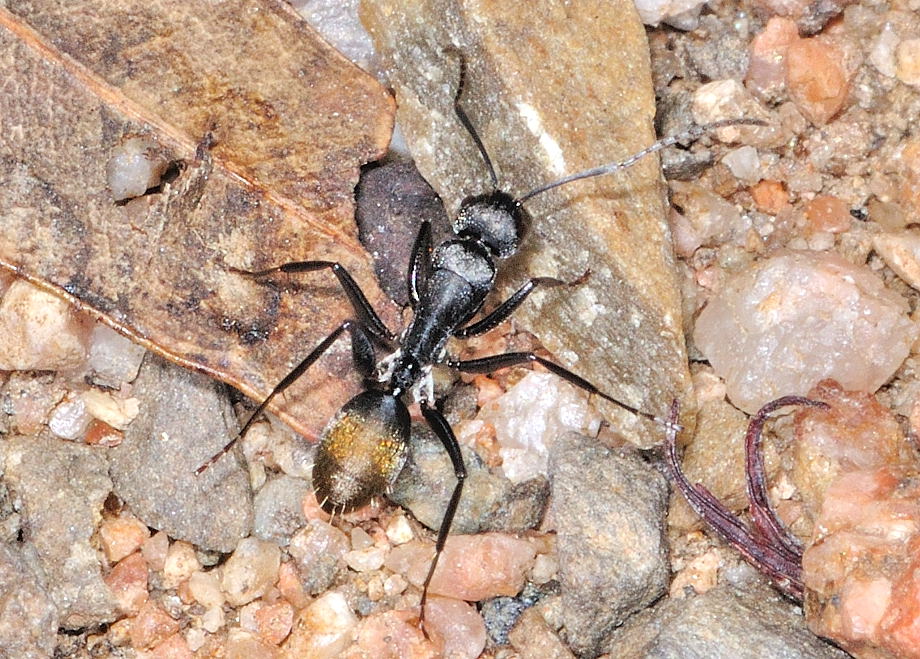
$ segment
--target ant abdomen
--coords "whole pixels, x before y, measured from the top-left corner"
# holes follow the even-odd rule
[[[342,407],[325,429],[316,453],[312,474],[313,485],[316,497],[323,509],[330,513],[345,512],[361,507],[388,490],[402,469],[408,456],[408,443],[410,432],[410,415],[404,403],[397,397],[384,392],[368,390],[358,394]]]

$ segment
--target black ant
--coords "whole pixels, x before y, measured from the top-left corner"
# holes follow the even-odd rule
[[[466,72],[466,62],[461,56],[459,82],[453,103],[456,116],[474,141],[489,172],[493,191],[465,198],[453,224],[454,237],[433,248],[429,221],[422,224],[412,249],[407,276],[413,319],[400,336],[387,329],[350,273],[336,261],[298,261],[255,272],[230,269],[247,277],[260,278],[277,273],[296,274],[330,269],[338,279],[355,312],[355,318],[344,321],[305,358],[262,401],[234,439],[195,471],[201,473],[231,449],[273,400],[304,373],[345,331],[350,335],[354,366],[365,379],[366,389],[345,403],[323,431],[312,469],[313,488],[322,508],[329,513],[346,512],[359,508],[390,489],[407,460],[411,415],[401,397],[411,392],[419,402],[422,415],[447,450],[457,481],[438,531],[434,557],[424,582],[420,605],[420,622],[423,628],[428,590],[460,500],[466,471],[456,437],[442,412],[435,405],[430,373],[432,365],[444,365],[465,373],[483,373],[535,362],[570,383],[642,417],[670,428],[680,426],[610,397],[570,370],[531,352],[514,352],[470,360],[455,360],[446,355],[445,345],[451,337],[466,338],[484,334],[508,318],[538,286],[580,285],[589,273],[570,283],[551,277],[533,277],[499,306],[479,320],[471,323],[495,285],[497,263],[516,253],[530,219],[522,204],[536,195],[577,180],[612,173],[628,167],[645,156],[718,127],[763,121],[731,120],[695,127],[680,135],[664,139],[624,160],[577,173],[537,188],[518,198],[498,189],[498,179],[484,145],[460,103]],[[391,352],[377,368],[375,345]]]

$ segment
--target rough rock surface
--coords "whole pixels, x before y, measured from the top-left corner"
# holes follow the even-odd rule
[[[462,102],[495,164],[500,185],[516,195],[572,173],[632,155],[653,141],[654,103],[645,34],[632,2],[580,2],[572,5],[504,2],[478,3],[465,0],[387,1],[362,4],[362,19],[380,53],[398,97],[398,119],[420,171],[445,202],[451,215],[465,196],[491,191],[487,172],[471,138],[456,119],[451,106],[459,78],[459,49],[469,65]],[[592,277],[576,290],[545,291],[533,295],[515,315],[560,360],[610,393],[651,411],[664,410],[675,395],[681,398],[686,423],[692,423],[692,402],[682,334],[679,291],[665,219],[656,161],[651,157],[616,175],[569,185],[526,202],[532,221],[520,253],[507,263],[498,283],[505,296],[532,275],[574,279],[590,268]],[[603,411],[627,428],[639,425],[632,416],[605,404]],[[643,428],[648,434],[637,440],[647,446],[660,442],[659,433]]]
[[[54,651],[59,620],[57,609],[36,568],[34,554],[31,561],[27,557],[31,548],[0,543],[0,647],[4,656],[29,658],[50,656]]]
[[[228,441],[236,431],[237,425],[222,385],[206,377],[172,365],[151,355],[145,361],[134,385],[137,398],[149,402],[126,430],[123,444],[110,450],[109,456],[115,491],[145,523],[154,528],[165,531],[173,538],[185,540],[205,549],[229,552],[251,531],[253,517],[251,496],[247,475],[233,454],[224,457],[198,477],[194,471]]]
[[[570,432],[558,439],[550,456],[550,474],[553,492],[549,510],[556,526],[564,628],[563,637],[576,654],[595,655],[604,637],[633,613],[644,608],[665,592],[669,576],[668,549],[665,530],[668,489],[664,477],[633,454],[616,453],[588,438]]]
[[[61,626],[72,629],[115,620],[115,604],[110,591],[102,580],[103,555],[92,542],[97,520],[105,500],[112,488],[104,455],[100,450],[43,435],[10,437],[5,444],[5,478],[11,490],[20,502],[25,544],[34,548],[40,565],[47,579],[48,588],[57,607]]]

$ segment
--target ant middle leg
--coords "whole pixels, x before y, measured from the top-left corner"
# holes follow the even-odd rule
[[[296,274],[311,272],[327,269],[332,270],[339,281],[360,322],[373,338],[388,347],[394,347],[396,340],[396,335],[388,329],[370,303],[360,287],[344,266],[337,262],[316,260],[293,262],[259,271],[248,271],[232,267],[228,268],[231,272],[254,278],[262,277],[277,273]]]
[[[196,474],[200,475],[218,460],[231,450],[238,440],[245,436],[252,425],[261,415],[275,397],[283,392],[309,369],[344,332],[349,332],[352,342],[352,358],[356,369],[365,378],[372,377],[375,366],[375,350],[364,325],[358,321],[346,320],[331,333],[305,358],[290,371],[258,406],[238,433],[221,449],[195,470]]]
[[[476,322],[455,332],[454,336],[458,338],[466,338],[482,334],[494,328],[509,317],[526,299],[537,286],[549,287],[564,286],[576,286],[582,284],[590,275],[590,270],[588,270],[575,280],[569,282],[551,277],[540,277],[532,278],[519,288],[516,292],[483,318]]]
[[[562,366],[539,356],[532,352],[513,352],[471,360],[447,360],[443,363],[462,372],[484,374],[505,368],[533,363],[538,363],[549,371],[592,395],[596,395],[614,404],[631,413],[654,422],[667,428],[671,427],[670,422],[665,418],[648,413],[612,397],[602,391],[592,383]]]
[[[420,403],[420,408],[426,421],[441,441],[452,463],[457,481],[454,488],[439,529],[435,547],[435,553],[424,582],[420,604],[420,622],[423,632],[427,636],[424,623],[428,590],[441,554],[443,550],[456,512],[460,501],[463,485],[467,475],[460,448],[455,436],[448,422],[441,412],[427,401],[423,399]]]

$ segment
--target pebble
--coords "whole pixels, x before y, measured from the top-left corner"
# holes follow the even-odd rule
[[[920,575],[917,570],[916,548],[920,543],[920,489],[916,480],[917,464],[908,465],[889,465],[851,471],[838,477],[827,490],[816,526],[814,541],[803,556],[803,569],[810,626],[816,633],[833,639],[845,649],[859,656],[916,657],[920,634]]]
[[[69,395],[58,405],[54,408],[48,421],[48,427],[54,435],[63,439],[76,440],[84,436],[93,418],[88,411],[85,402],[81,397],[74,395]]]
[[[92,380],[96,385],[117,389],[124,383],[132,382],[136,378],[146,350],[141,346],[124,337],[105,325],[96,324],[91,332],[87,365],[91,371]]]
[[[405,657],[416,659],[433,659],[447,654],[439,652],[433,640],[426,639],[418,624],[417,613],[405,610],[392,610],[373,614],[361,619],[357,630],[355,642],[343,656],[356,659],[371,657],[378,659],[401,659]]]
[[[137,652],[137,659],[193,659],[193,654],[184,636],[178,633],[174,633],[148,652]]]
[[[842,199],[831,195],[819,195],[807,203],[804,208],[805,216],[809,223],[809,230],[817,232],[842,233],[850,229],[853,219],[849,207]]]
[[[272,604],[268,604],[261,607],[255,612],[255,620],[259,637],[267,644],[275,646],[280,644],[289,634],[292,628],[295,612],[293,607],[289,602],[282,601]]]
[[[49,591],[42,583],[44,576],[33,552],[27,546],[3,542],[0,546],[0,600],[3,604],[0,620],[0,647],[8,657],[51,657],[56,647],[59,622],[58,610]]]
[[[804,116],[815,125],[823,126],[842,110],[849,90],[849,79],[843,64],[843,55],[838,48],[818,38],[807,38],[794,40],[786,50],[786,77],[790,97]]]
[[[799,39],[798,30],[794,22],[787,18],[773,16],[751,42],[749,64],[745,79],[745,85],[759,98],[766,102],[775,103],[786,99],[786,71],[785,56],[789,45]]]
[[[387,549],[382,547],[370,547],[364,549],[348,551],[343,557],[347,565],[353,570],[360,572],[369,572],[377,570],[384,564],[385,558],[387,553]]]
[[[632,614],[646,607],[665,592],[670,574],[665,524],[669,488],[663,476],[635,455],[614,453],[590,438],[571,433],[558,438],[551,455],[550,474],[553,489],[550,510],[556,529],[565,641],[577,655],[597,655],[603,638]]]
[[[199,476],[194,471],[237,432],[238,423],[227,399],[225,386],[205,376],[172,365],[157,357],[148,355],[134,384],[134,395],[145,403],[138,416],[126,429],[123,442],[108,451],[109,471],[115,484],[115,492],[130,508],[135,515],[150,526],[166,532],[170,537],[187,541],[204,550],[231,551],[252,528],[252,504],[247,475],[232,454],[224,457]]]
[[[711,81],[701,86],[694,92],[692,100],[692,111],[694,119],[699,125],[727,119],[750,118],[769,119],[769,114],[756,99],[739,81],[732,79]],[[771,127],[730,126],[713,131],[713,135],[721,142],[732,143],[757,137],[756,141],[768,140],[775,131]]]
[[[105,578],[105,582],[111,591],[119,611],[123,614],[131,616],[137,615],[148,598],[148,566],[139,551],[119,561]]]
[[[124,512],[117,517],[107,519],[103,521],[98,530],[98,535],[101,546],[108,560],[113,563],[118,561],[141,548],[150,535],[149,530],[145,524],[129,513]]]
[[[406,543],[414,538],[414,534],[410,525],[405,515],[399,514],[392,517],[385,530],[387,538],[392,544],[397,545]]]
[[[221,586],[228,602],[233,606],[243,605],[265,594],[277,580],[280,566],[281,551],[276,544],[254,538],[246,538],[242,540],[221,569]]]
[[[498,533],[484,533],[475,535],[449,535],[429,589],[430,593],[456,599],[476,601],[500,595],[516,595],[521,589],[536,554],[533,544],[529,541]],[[427,574],[433,554],[431,544],[414,541],[393,549],[386,559],[386,566],[393,571],[405,575],[411,583],[421,587]]]
[[[187,542],[179,540],[172,543],[167,552],[163,569],[163,584],[166,589],[175,588],[182,582],[188,579],[194,573],[201,569],[201,565],[197,557],[195,547]]]
[[[104,454],[89,447],[44,435],[30,437],[12,436],[3,441],[4,453],[3,481],[18,502],[22,518],[22,527],[29,530],[24,547],[36,555],[51,595],[57,607],[61,627],[76,629],[113,621],[115,617],[115,602],[102,577],[103,558],[95,542],[96,527],[105,500],[113,488]]]
[[[790,207],[789,195],[782,183],[778,181],[770,180],[764,180],[749,188],[755,205],[759,211],[772,215],[776,215],[785,209]]]
[[[485,623],[475,607],[460,600],[442,597],[431,597],[427,605],[426,614],[426,626],[433,638],[441,641],[443,656],[459,659],[475,659],[480,656],[485,647],[487,638]]]
[[[650,26],[656,26],[663,22],[668,22],[683,15],[698,9],[705,4],[704,0],[636,0],[635,5],[643,24]]]
[[[900,232],[875,234],[872,238],[872,247],[893,271],[914,289],[920,290],[920,234],[915,231],[898,231]]]
[[[477,418],[494,425],[504,475],[515,484],[546,474],[550,443],[562,433],[573,431],[596,435],[602,418],[590,405],[584,393],[550,373],[529,372],[502,397],[480,409]],[[521,423],[521,419],[527,419],[527,423]]]
[[[899,42],[895,50],[896,66],[896,77],[902,82],[909,85],[920,86],[920,38],[910,38]]]
[[[342,564],[343,557],[351,549],[348,537],[340,530],[321,520],[313,520],[293,536],[288,547],[288,552],[294,560],[304,590],[309,594],[321,593],[331,586]]]
[[[151,570],[158,571],[162,571],[165,565],[166,558],[169,547],[169,539],[167,534],[160,530],[145,541],[141,547],[141,551]]]
[[[761,178],[761,170],[759,156],[756,148],[752,146],[742,146],[727,153],[722,159],[722,163],[726,165],[732,173],[739,181],[750,184],[757,183]]]
[[[148,600],[132,620],[129,634],[132,647],[136,650],[140,650],[150,648],[160,643],[179,630],[179,623],[175,620],[162,608],[153,601]]]
[[[307,523],[302,508],[303,497],[311,490],[310,484],[304,480],[286,475],[281,475],[267,481],[256,494],[253,501],[254,520],[253,525],[253,535],[261,539],[271,541],[283,547],[288,545],[292,535]]]
[[[139,402],[137,398],[123,398],[106,391],[91,389],[82,393],[81,397],[88,413],[95,418],[119,430],[124,430],[136,417],[139,412]]]
[[[896,76],[897,68],[895,52],[900,40],[900,38],[891,23],[886,22],[883,26],[875,41],[872,46],[867,59],[882,75],[892,78]]]
[[[842,473],[903,462],[909,453],[910,447],[903,439],[899,424],[893,414],[878,402],[873,395],[856,391],[846,391],[836,382],[829,380],[820,383],[808,392],[809,397],[832,404],[831,410],[815,409],[803,410],[797,413],[796,418],[791,477],[805,506],[806,513],[813,519],[819,511],[827,489]]]
[[[106,177],[108,186],[114,201],[122,201],[143,195],[148,189],[158,186],[161,178],[168,166],[168,161],[154,138],[149,136],[130,137],[111,150],[111,155],[106,164]]]
[[[283,649],[288,657],[308,657],[312,659],[336,659],[348,647],[354,630],[358,625],[358,619],[349,606],[345,597],[340,593],[333,591],[320,596],[300,612],[290,635],[283,645]]]
[[[522,614],[515,625],[509,633],[508,640],[512,647],[523,657],[539,657],[543,659],[574,659],[575,655],[570,651],[548,625],[536,609],[527,609]]]
[[[42,290],[23,280],[16,280],[8,288],[0,301],[0,336],[5,337],[0,344],[0,370],[30,370],[53,371],[76,369],[84,365],[87,354],[87,330],[86,323],[67,302]]]
[[[720,196],[698,184],[678,181],[673,181],[670,185],[674,205],[681,209],[683,216],[688,222],[698,242],[704,246],[719,245],[730,242],[737,242],[745,236],[751,226],[749,218],[743,217],[736,207]]]
[[[224,604],[225,598],[221,586],[218,570],[203,571],[199,570],[190,575],[188,582],[189,592],[196,601],[207,608],[213,608],[220,607]]]
[[[872,392],[887,381],[900,366],[917,336],[916,325],[908,318],[906,300],[886,288],[880,278],[866,267],[854,265],[833,253],[786,251],[752,265],[731,279],[699,314],[693,336],[696,344],[725,383],[731,402],[751,415],[765,403],[783,395],[804,394],[821,379],[834,378],[847,388]]]

